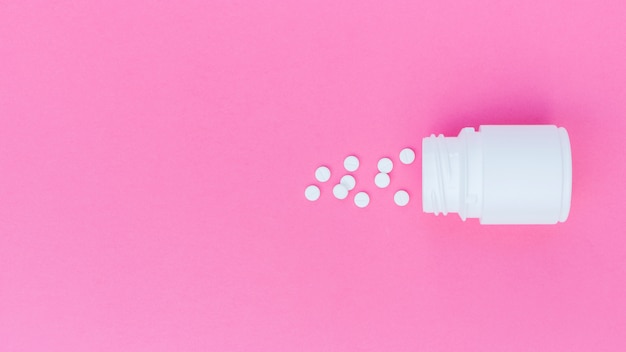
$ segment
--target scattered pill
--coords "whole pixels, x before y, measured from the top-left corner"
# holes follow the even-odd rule
[[[356,179],[352,173],[359,169],[360,165],[359,157],[352,155],[348,155],[343,162],[343,167],[349,172],[342,176],[339,182],[333,186],[332,191],[334,197],[340,200],[346,199],[351,191],[355,189],[356,185]],[[377,164],[377,168],[379,172],[375,175],[374,180],[375,185],[381,189],[389,187],[391,180],[389,173],[393,170],[394,163],[390,157],[382,157]],[[402,149],[399,154],[399,162],[408,165],[414,163],[416,159],[416,152],[411,148],[407,147]],[[321,194],[320,184],[312,184],[307,186],[304,193],[307,200],[311,201],[315,201],[319,199]],[[331,178],[332,173],[328,166],[322,165],[315,170],[315,179],[319,182],[328,182]],[[360,208],[364,208],[368,206],[371,200],[369,194],[361,191],[355,194],[353,198],[354,204]],[[398,190],[394,195],[394,202],[399,206],[404,207],[410,202],[410,194],[405,190]]]
[[[348,194],[348,190],[345,185],[339,184],[338,184],[333,187],[333,194],[336,198],[341,200],[346,198]]]
[[[315,178],[320,182],[326,182],[330,179],[331,173],[329,168],[325,166],[321,166],[316,169],[315,174]]]
[[[400,161],[404,164],[409,165],[407,164],[412,164],[414,161],[416,156],[414,151],[410,148],[405,148],[400,152],[399,157]]]
[[[309,185],[305,190],[305,197],[310,201],[315,201],[319,199],[321,193],[319,187],[318,187],[314,185]]]
[[[392,171],[393,167],[393,163],[391,159],[385,157],[385,158],[380,159],[377,166],[378,166],[378,170],[382,173],[388,173]]]
[[[409,196],[408,192],[404,190],[400,190],[395,193],[394,198],[394,202],[399,206],[406,206],[409,202],[410,197]]]
[[[344,185],[349,191],[353,189],[356,185],[356,181],[354,177],[351,175],[345,175],[341,178],[340,183],[340,184]]]
[[[359,192],[355,195],[354,200],[354,202],[357,207],[362,208],[363,208],[369,205],[370,199],[369,195],[365,192]]]
[[[351,155],[351,156],[346,157],[344,161],[344,166],[347,171],[352,172],[356,171],[359,167],[360,163],[359,164],[359,159],[355,156]]]
[[[377,187],[382,188],[386,188],[390,183],[390,177],[387,173],[383,173],[381,172],[376,175],[374,180]]]

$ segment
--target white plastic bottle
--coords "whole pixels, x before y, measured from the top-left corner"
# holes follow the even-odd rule
[[[457,212],[463,220],[467,218],[479,218],[481,224],[553,224],[565,221],[569,215],[572,183],[572,164],[570,143],[567,131],[562,127],[558,128],[553,125],[484,125],[477,131],[470,127],[462,129],[458,137],[431,136],[423,139],[422,148],[422,186],[423,212],[435,214]]]

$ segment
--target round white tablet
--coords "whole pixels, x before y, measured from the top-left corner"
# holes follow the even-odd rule
[[[319,199],[321,193],[319,187],[318,187],[314,185],[309,185],[305,190],[305,197],[310,201],[315,201]]]
[[[346,157],[344,161],[344,166],[347,171],[352,172],[356,171],[359,167],[360,163],[359,164],[359,159],[355,156],[351,155],[351,156]]]
[[[410,148],[405,148],[403,149],[402,149],[399,155],[399,157],[400,161],[404,164],[410,164],[414,162],[416,156],[414,151]]]
[[[394,202],[399,206],[406,206],[409,202],[410,197],[409,196],[408,192],[404,190],[400,190],[395,193],[394,198]]]
[[[391,159],[385,157],[385,158],[380,159],[377,166],[378,166],[378,170],[382,173],[388,173],[392,171],[393,167],[393,163]]]
[[[352,190],[356,186],[356,182],[355,178],[351,175],[345,175],[341,178],[340,183],[340,184],[344,185],[348,190]]]
[[[346,198],[348,194],[348,190],[345,185],[339,184],[338,184],[333,187],[333,194],[336,198],[341,200]]]
[[[367,207],[370,201],[370,198],[368,194],[364,192],[359,192],[355,195],[354,200],[354,202],[357,207],[362,208]]]
[[[381,172],[376,175],[374,180],[377,187],[382,188],[386,188],[390,183],[390,177],[388,174],[384,173]]]
[[[330,179],[331,173],[329,168],[325,166],[321,166],[316,169],[315,174],[315,178],[320,182],[326,182]]]

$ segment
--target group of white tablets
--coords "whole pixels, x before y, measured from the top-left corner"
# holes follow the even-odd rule
[[[385,188],[390,185],[391,179],[389,174],[393,168],[393,163],[390,158],[384,157],[379,160],[377,166],[379,173],[375,176],[374,181],[375,185],[380,188]],[[338,199],[342,200],[348,197],[349,192],[353,190],[356,186],[356,180],[354,176],[350,174],[342,176],[339,183],[334,186],[332,191],[334,196]],[[347,172],[354,172],[359,168],[360,164],[359,160],[355,155],[350,155],[344,159],[344,167]],[[366,192],[360,191],[354,195],[354,202],[357,207],[362,208],[368,206],[370,202],[370,197]],[[404,148],[399,155],[399,159],[402,163],[407,165],[413,163],[416,156],[414,151],[410,148]],[[319,166],[315,172],[315,177],[318,181],[323,183],[329,181],[331,173],[330,169],[326,166]],[[318,200],[321,194],[320,188],[316,185],[309,185],[305,190],[305,196],[307,200],[314,201]],[[408,192],[404,190],[398,190],[394,195],[394,202],[399,206],[406,206],[409,202],[410,198]]]

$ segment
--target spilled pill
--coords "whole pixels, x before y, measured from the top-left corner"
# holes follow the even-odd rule
[[[345,185],[339,184],[338,184],[333,187],[333,194],[336,198],[341,200],[346,198],[348,194],[348,190]]]
[[[377,187],[382,188],[386,188],[390,183],[390,177],[387,173],[383,173],[381,172],[376,175],[374,181]]]
[[[356,182],[355,178],[351,175],[345,175],[341,178],[340,183],[340,184],[344,185],[348,190],[352,190],[356,186]]]
[[[360,161],[359,163],[359,159],[355,156],[351,155],[351,156],[346,157],[344,161],[344,167],[347,171],[352,172],[356,171],[359,167]]]
[[[387,173],[391,172],[393,168],[393,164],[392,160],[386,157],[381,159],[380,159],[377,165],[378,166],[378,170],[382,173]]]
[[[331,173],[329,168],[325,166],[321,166],[316,169],[315,174],[315,178],[320,182],[326,182],[330,179]]]
[[[399,206],[406,206],[409,202],[410,197],[409,196],[408,192],[404,190],[400,190],[395,193],[394,198],[394,202]]]
[[[354,200],[354,202],[357,207],[362,208],[363,208],[369,205],[370,199],[369,195],[365,192],[359,192],[355,195]]]
[[[314,185],[309,185],[305,190],[305,197],[310,201],[315,201],[319,199],[321,193],[319,187],[318,187]]]
[[[406,148],[402,149],[399,155],[399,158],[402,163],[407,165],[413,163],[416,157],[415,152],[410,148]]]

